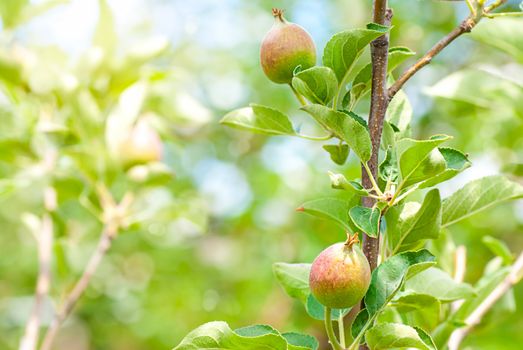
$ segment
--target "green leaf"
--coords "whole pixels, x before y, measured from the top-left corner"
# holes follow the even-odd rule
[[[298,264],[280,263],[282,262],[273,264],[273,271],[277,280],[282,286],[287,294],[291,297],[301,301],[309,315],[313,318],[319,320],[324,320],[324,306],[319,303],[311,293],[309,285],[309,277],[311,264],[300,263]],[[341,312],[344,314],[349,310],[343,309],[332,309],[332,317],[337,318]]]
[[[234,331],[229,327],[227,323],[220,321],[216,321],[207,323],[190,332],[174,350],[196,350],[200,349],[245,350],[263,349],[272,350],[287,350],[287,341],[280,335],[278,331],[269,326],[263,325],[253,326],[239,329]]]
[[[351,94],[351,105],[354,105],[356,101],[362,97],[370,91],[371,85],[372,69],[372,65],[373,64],[369,63],[358,72],[352,83],[353,87]],[[388,73],[392,72],[394,69],[407,59],[416,54],[406,47],[393,47],[389,49],[388,58],[388,64],[387,69]]]
[[[382,149],[387,150],[390,146],[391,150],[395,148],[396,140],[396,133],[392,124],[384,120],[383,127],[382,137],[382,141],[381,145]]]
[[[316,338],[312,336],[304,334],[293,332],[288,332],[280,334],[285,338],[289,345],[288,350],[310,349],[315,350],[319,348],[319,344]]]
[[[378,208],[369,208],[360,206],[356,206],[351,208],[349,212],[350,217],[356,226],[368,235],[375,238],[378,237],[379,231],[380,216],[381,212]]]
[[[348,200],[333,197],[329,197],[312,200],[305,203],[296,210],[318,217],[331,220],[341,225],[346,230],[352,233],[354,232],[353,228],[350,224],[348,213],[351,204],[358,201],[358,197],[355,196]]]
[[[328,152],[330,155],[331,160],[335,163],[339,165],[343,165],[346,161],[348,157],[349,153],[349,146],[345,144],[339,144],[337,145],[325,145],[323,146],[324,150]]]
[[[323,65],[333,69],[340,84],[344,81],[346,76],[350,71],[355,61],[361,54],[363,50],[370,42],[389,31],[389,27],[387,27],[371,23],[365,28],[352,29],[335,34],[327,43],[324,49],[323,58]]]
[[[366,309],[362,309],[357,315],[353,322],[353,323],[351,327],[351,333],[353,338],[356,339],[358,336],[363,330],[369,319],[369,314],[367,310]]]
[[[474,289],[469,284],[456,282],[449,274],[442,270],[437,268],[429,268],[406,281],[405,286],[405,290],[414,292],[420,294],[424,294],[432,296],[443,302],[449,302],[461,299],[466,299],[475,295]]]
[[[393,254],[400,251],[408,250],[416,246],[419,241],[427,239],[436,239],[439,235],[441,223],[441,200],[439,190],[435,189],[427,193],[422,204],[415,202],[406,202],[403,206],[390,208],[386,215],[387,225],[387,235]]]
[[[508,265],[513,262],[514,258],[510,250],[504,242],[491,236],[484,236],[482,239],[482,243],[490,249],[494,254],[498,256],[502,259],[504,264]]]
[[[315,295],[310,294],[307,299],[305,306],[307,313],[313,318],[317,320],[324,320],[324,315],[325,311],[324,306],[313,296]],[[341,313],[344,315],[350,310],[348,309],[331,309],[331,315],[332,319],[337,319]]]
[[[433,177],[423,182],[419,187],[420,189],[424,188],[431,187],[437,184],[448,180],[452,178],[464,170],[470,167],[471,163],[466,155],[459,151],[451,148],[438,148],[445,161],[446,166],[444,171]]]
[[[338,84],[335,73],[329,67],[314,67],[301,71],[294,76],[292,80],[292,85],[296,91],[308,99],[312,103],[316,103],[324,105],[328,104],[334,97],[337,92]]]
[[[230,112],[223,117],[220,122],[221,123],[231,127],[247,130],[252,132],[273,135],[296,135],[288,116],[277,110],[269,107],[255,104],[251,104],[250,107],[241,108]]]
[[[301,108],[308,113],[321,125],[327,130],[333,133],[338,138],[346,142],[349,146],[356,154],[363,163],[369,160],[371,155],[371,142],[369,133],[365,124],[362,124],[362,119],[352,112],[348,113],[340,112],[327,107],[316,104],[310,104]]]
[[[379,168],[379,177],[385,181],[391,180],[392,181],[396,181],[398,177],[399,173],[396,155],[396,153],[391,147],[387,148],[384,160],[380,163]]]
[[[386,120],[396,126],[400,131],[400,135],[403,137],[408,137],[410,133],[410,123],[412,118],[413,112],[412,107],[410,103],[406,94],[401,89],[393,98],[390,102],[388,106],[387,111]]]
[[[362,184],[356,181],[348,181],[343,174],[337,174],[329,171],[328,174],[331,180],[332,188],[346,190],[356,195],[361,196],[367,196],[368,192],[362,185]],[[353,201],[356,203],[358,201]]]
[[[436,348],[430,336],[421,329],[412,327],[406,325],[394,323],[382,323],[375,326],[367,331],[366,336],[367,343],[372,350],[407,348],[413,348],[427,350],[435,350]]]
[[[523,198],[523,186],[509,180],[503,176],[495,175],[472,181],[443,201],[442,223],[443,227],[448,226],[473,215],[481,211],[506,201],[521,198]]]
[[[371,283],[365,297],[365,303],[367,311],[371,317],[381,310],[394,296],[401,286],[403,282],[407,277],[407,274],[411,275],[422,271],[435,263],[435,258],[431,253],[424,249],[413,252],[405,252],[391,257],[386,260],[375,269],[372,274]]]
[[[287,294],[291,297],[300,300],[303,304],[307,304],[307,299],[310,293],[309,282],[309,277],[311,266],[311,264],[302,263],[296,264],[292,264],[279,262],[273,264],[273,271],[277,280],[282,286]]]
[[[402,139],[397,142],[397,156],[401,175],[404,187],[426,179],[444,171],[445,161],[439,151],[433,152],[436,147],[450,138],[448,135],[436,135],[427,140]]]

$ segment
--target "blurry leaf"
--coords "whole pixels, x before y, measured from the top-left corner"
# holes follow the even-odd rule
[[[523,186],[509,180],[503,176],[495,175],[472,181],[443,201],[442,225],[445,227],[452,224],[469,217],[481,211],[508,200],[523,198]]]
[[[379,231],[380,216],[381,212],[378,208],[369,208],[360,206],[356,206],[350,209],[349,214],[352,220],[356,226],[368,235],[375,238],[378,237]]]
[[[370,317],[374,316],[378,312],[392,299],[401,286],[406,277],[410,269],[414,273],[418,273],[436,263],[434,256],[425,249],[413,252],[405,252],[391,257],[386,260],[375,269],[372,274],[371,283],[365,297],[365,305]]]
[[[430,295],[438,299],[443,302],[449,302],[461,299],[466,299],[475,295],[474,289],[469,284],[456,282],[449,274],[438,268],[429,268],[406,281],[405,288],[408,291],[413,291],[416,293]]]
[[[325,45],[323,56],[323,64],[333,69],[340,84],[345,80],[345,77],[351,69],[354,63],[361,54],[363,50],[370,42],[389,31],[389,27],[379,25],[371,23],[365,29],[361,28],[349,30],[335,34]]]
[[[439,234],[441,221],[441,200],[439,190],[435,189],[427,193],[422,204],[415,202],[408,202],[401,206],[390,208],[386,214],[387,226],[387,235],[391,249],[393,254],[400,251],[412,249],[414,244],[418,243],[421,240],[437,238]]]
[[[367,331],[366,336],[367,343],[372,350],[406,348],[413,348],[427,350],[437,350],[430,336],[419,328],[414,328],[403,324],[387,323],[382,324],[378,324]]]
[[[474,30],[471,37],[483,43],[494,47],[507,53],[520,62],[523,63],[523,27],[519,18],[498,18],[494,21],[481,22]]]
[[[370,159],[371,151],[371,142],[369,133],[367,127],[361,123],[360,117],[353,113],[349,112],[348,114],[334,110],[330,108],[315,104],[311,104],[301,108],[308,113],[321,125],[327,130],[332,132],[337,137],[347,143],[360,159],[363,163]]]
[[[292,78],[292,86],[302,95],[307,98],[310,102],[325,105],[333,99],[337,91],[338,85],[335,73],[329,67],[314,67],[301,71]]]
[[[316,338],[312,336],[304,334],[292,332],[288,332],[280,334],[285,338],[289,345],[288,350],[310,349],[315,350],[319,348],[319,344]]]
[[[447,76],[425,91],[430,95],[468,103],[483,108],[491,109],[506,108],[506,104],[514,105],[516,99],[520,99],[523,94],[522,83],[517,81],[512,77],[504,77],[498,74],[494,74],[490,71],[474,69],[465,69]]]
[[[407,186],[414,183],[435,175],[444,170],[445,162],[441,154],[431,153],[437,146],[449,139],[448,135],[436,135],[427,140],[402,139],[397,142],[397,154],[402,181]]]
[[[106,0],[99,0],[99,16],[98,21],[93,38],[93,46],[101,47],[104,51],[105,55],[112,54],[116,48],[118,41],[114,19],[111,9]]]
[[[349,223],[349,217],[348,213],[351,206],[352,201],[331,197],[327,197],[313,200],[306,202],[296,210],[302,211],[311,215],[334,221],[342,226],[346,230],[352,233],[355,232]]]
[[[120,145],[128,138],[129,131],[137,119],[142,108],[147,92],[147,85],[142,82],[138,82],[129,87],[119,96],[118,103],[113,109],[107,119],[107,123],[105,133],[106,142],[110,151],[114,154],[118,153]]]
[[[512,254],[506,244],[502,241],[495,238],[491,236],[483,236],[482,239],[482,243],[486,245],[495,255],[499,256],[503,260],[504,264],[509,265],[513,262],[514,258]]]
[[[273,263],[273,270],[277,280],[283,287],[288,295],[299,300],[305,305],[310,292],[309,285],[309,277],[311,266],[311,264],[299,263],[301,264],[277,263]]]
[[[25,7],[17,24],[21,24],[30,20],[33,18],[38,16],[59,5],[68,4],[71,0],[49,0],[33,4],[29,6]],[[8,2],[12,0],[7,0]],[[19,1],[21,0],[14,0]]]
[[[3,52],[0,52],[0,79],[6,82],[16,86],[22,84],[22,68],[19,62],[15,61],[14,59]]]
[[[349,146],[345,144],[340,144],[336,145],[323,145],[323,149],[329,153],[330,155],[331,160],[335,163],[339,165],[343,165],[346,161],[348,157],[349,153]]]
[[[389,104],[387,110],[386,120],[396,126],[400,130],[402,137],[408,137],[410,133],[410,124],[412,117],[413,112],[412,107],[410,103],[406,94],[401,89],[393,98]]]
[[[420,326],[425,329],[432,329],[438,324],[440,315],[441,304],[439,300],[433,296],[425,294],[421,294],[411,291],[406,291],[404,292],[399,292],[390,305],[396,308],[397,311],[402,314],[410,313],[409,320],[409,325],[414,326]]]
[[[451,148],[438,148],[446,163],[446,167],[444,171],[420,184],[419,188],[431,187],[437,184],[448,180],[452,178],[464,170],[468,168],[471,164],[466,155],[459,151]]]
[[[370,91],[371,86],[372,68],[372,64],[369,64],[362,68],[358,74],[357,74],[352,83],[353,85],[353,90],[357,90],[351,92],[351,105],[354,105],[354,101],[358,100]],[[387,70],[389,74],[391,72],[404,61],[416,54],[406,47],[393,47],[389,49]]]
[[[477,295],[464,301],[458,310],[453,314],[451,318],[440,324],[433,333],[434,341],[438,347],[443,347],[447,342],[452,332],[457,328],[462,325],[462,323],[491,293],[503,280],[510,272],[511,267],[505,267],[490,274],[486,274],[478,281],[474,287]]]
[[[300,344],[289,347],[286,338],[275,329],[267,325],[258,325],[241,328],[233,331],[225,322],[217,321],[207,323],[190,332],[174,350],[214,349],[224,349],[236,350],[241,349],[250,350],[264,349],[271,350],[285,350],[290,349],[294,350],[305,349],[315,349],[314,342],[310,339],[305,340],[304,336],[298,338],[297,336],[288,336],[292,341]]]
[[[29,5],[30,1],[28,0],[4,0],[0,2],[0,14],[2,18],[2,24],[4,28],[9,29],[14,27],[17,25],[22,13],[23,9]]]
[[[250,107],[241,108],[230,112],[223,117],[220,122],[221,123],[231,127],[247,130],[253,132],[272,135],[294,135],[295,132],[289,119],[288,116],[277,110],[269,107],[255,104],[251,104]]]

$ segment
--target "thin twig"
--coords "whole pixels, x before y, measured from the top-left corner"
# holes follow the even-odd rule
[[[388,90],[388,97],[390,101],[407,81],[421,69],[430,63],[434,57],[457,38],[463,34],[471,31],[476,26],[477,22],[473,16],[470,16],[437,43],[421,58],[404,72]]]
[[[461,245],[456,248],[454,259],[454,280],[459,283],[463,282],[466,270],[466,259],[467,255],[466,246]],[[464,300],[457,300],[451,304],[452,312],[456,310],[460,307]]]
[[[108,225],[103,231],[101,235],[97,246],[90,258],[81,277],[79,279],[61,307],[54,317],[49,327],[42,343],[41,350],[50,350],[55,338],[58,333],[60,327],[65,320],[71,313],[80,298],[89,284],[93,275],[96,271],[106,253],[109,249],[113,239],[116,235],[117,231],[117,225]]]
[[[483,301],[467,318],[465,321],[466,326],[458,329],[451,334],[448,345],[449,350],[458,350],[462,341],[470,332],[474,327],[480,323],[483,317],[506,292],[517,283],[518,283],[522,276],[523,270],[523,253],[521,253],[513,265],[511,270],[505,278]]]
[[[36,287],[33,307],[26,326],[24,335],[20,343],[19,350],[32,350],[36,349],[41,321],[42,308],[49,292],[51,277],[51,259],[53,236],[53,222],[49,213],[45,213],[42,218],[40,234],[37,237],[38,250],[39,270]]]

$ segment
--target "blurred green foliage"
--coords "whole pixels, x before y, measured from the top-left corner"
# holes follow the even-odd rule
[[[62,330],[55,349],[171,349],[190,330],[209,320],[226,320],[234,328],[255,323],[268,323],[283,331],[295,330],[311,333],[322,339],[322,322],[310,320],[301,307],[286,297],[272,275],[273,261],[309,262],[325,245],[344,239],[341,228],[294,211],[303,201],[337,193],[330,188],[329,170],[357,177],[360,168],[352,156],[344,167],[331,165],[328,154],[306,140],[251,135],[222,127],[217,123],[224,112],[252,101],[273,105],[286,112],[297,106],[289,90],[267,81],[258,64],[259,41],[271,24],[270,7],[284,7],[289,19],[306,27],[321,48],[333,33],[369,22],[369,1],[210,1],[99,1],[84,5],[100,15],[90,41],[63,44],[56,32],[41,43],[38,33],[59,25],[52,21],[72,13],[64,11],[80,2],[6,0],[0,3],[3,29],[0,38],[0,246],[0,349],[16,349],[32,302],[37,266],[36,244],[32,234],[44,209],[43,192],[49,185],[57,190],[58,208],[53,214],[55,233],[52,298],[58,303],[80,274],[101,230],[95,184],[104,183],[117,199],[130,190],[136,197],[129,227],[121,233],[77,309]],[[523,174],[523,62],[522,35],[506,32],[499,38],[492,38],[492,26],[503,26],[503,22],[485,20],[475,33],[455,43],[405,87],[414,107],[414,136],[421,138],[440,132],[455,135],[452,145],[468,152],[474,166],[440,189],[445,196],[470,179],[502,171],[521,181]],[[475,282],[493,255],[480,237],[488,235],[505,240],[514,254],[523,250],[522,202],[502,206],[458,223],[449,234],[455,242],[468,248],[467,282]],[[448,2],[408,0],[390,0],[395,13],[392,46],[406,46],[421,54],[453,27],[466,12],[465,5]],[[110,147],[121,126],[145,115],[161,136],[165,151],[160,168],[145,169],[150,176],[143,180],[144,169],[126,169]],[[514,305],[499,305],[487,316],[496,320],[487,327],[478,327],[464,344],[472,349],[519,349],[522,338],[523,317],[510,311]],[[319,132],[303,112],[291,116],[306,134]],[[122,23],[129,12],[127,6],[147,16],[123,31]],[[49,170],[44,159],[49,152],[57,152],[56,164]],[[523,302],[523,286],[513,290],[520,310]],[[48,303],[45,321],[49,321],[52,302]],[[364,100],[359,106],[364,115],[368,105]],[[75,12],[79,23],[83,14]]]

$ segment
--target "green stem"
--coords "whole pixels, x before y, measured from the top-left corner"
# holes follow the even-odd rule
[[[292,85],[292,84],[289,83],[289,85],[294,94],[302,106],[306,106],[307,104],[306,100],[304,99],[302,95],[297,92]]]
[[[502,17],[519,17],[523,16],[523,12],[501,12],[503,13],[497,13],[489,14],[485,15],[489,18]]]
[[[342,348],[345,348],[345,337],[344,320],[344,316],[342,312],[340,312],[338,319],[338,328],[339,332],[340,344]]]
[[[339,343],[334,333],[333,326],[332,328],[331,312],[331,308],[327,307],[325,307],[325,325],[326,331],[329,341],[331,345],[334,350],[345,350]]]
[[[331,139],[333,136],[334,135],[330,134],[323,136],[312,136],[300,134],[296,134],[295,136],[305,139],[315,141],[323,141]]]
[[[466,0],[467,5],[471,13],[471,14],[475,16],[476,14],[474,6],[471,1],[472,0]]]
[[[379,196],[383,196],[383,194],[379,188],[373,175],[369,168],[367,163],[365,162],[362,163],[362,164],[366,171],[373,188]]]

